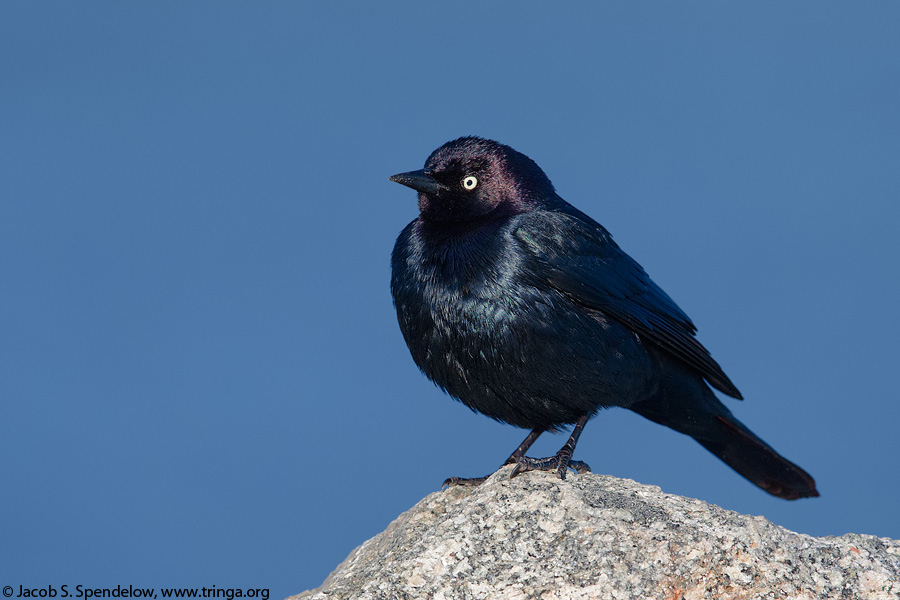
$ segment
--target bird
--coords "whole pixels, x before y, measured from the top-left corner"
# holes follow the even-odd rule
[[[734,417],[713,391],[741,400],[741,393],[696,337],[696,327],[687,315],[612,238],[602,225],[561,198],[543,170],[529,157],[500,142],[469,135],[445,143],[429,155],[423,169],[393,175],[388,179],[418,191],[418,216],[400,232],[391,255],[391,291],[400,329],[416,365],[431,381],[472,410],[531,432],[503,464],[513,464],[512,477],[531,470],[555,471],[564,480],[569,469],[579,474],[591,471],[587,464],[572,457],[586,423],[603,408],[622,407],[691,437],[749,481],[774,496],[790,500],[819,496],[814,479],[802,468],[783,457]],[[525,454],[542,433],[559,431],[574,425],[566,443],[553,457],[531,458]],[[478,485],[487,477],[450,477],[444,485]]]

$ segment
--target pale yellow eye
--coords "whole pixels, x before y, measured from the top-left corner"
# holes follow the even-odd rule
[[[463,187],[467,190],[473,190],[477,186],[478,182],[477,178],[473,176],[468,176],[463,179],[462,183]]]

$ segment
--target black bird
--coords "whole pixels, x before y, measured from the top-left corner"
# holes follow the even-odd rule
[[[641,266],[619,248],[605,228],[558,196],[551,182],[534,161],[504,144],[476,137],[464,137],[444,144],[428,157],[424,169],[395,175],[389,179],[418,191],[419,216],[402,231],[393,250],[391,289],[400,327],[415,362],[430,380],[472,409],[498,420],[532,431],[504,464],[517,463],[512,475],[533,469],[556,470],[563,480],[569,467],[578,472],[590,471],[586,464],[571,458],[584,425],[601,407],[625,407],[651,420],[688,435],[764,491],[785,499],[819,496],[811,475],[781,456],[734,417],[708,386],[739,400],[742,395],[695,337],[695,325],[670,297],[650,279]],[[571,436],[555,457],[530,459],[524,454],[542,432],[574,424]],[[449,478],[447,484],[474,484],[484,479]]]

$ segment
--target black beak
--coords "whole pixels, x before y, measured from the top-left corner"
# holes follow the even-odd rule
[[[423,193],[430,194],[437,194],[446,187],[432,178],[429,171],[423,169],[415,171],[397,174],[390,177],[390,180],[401,184]]]

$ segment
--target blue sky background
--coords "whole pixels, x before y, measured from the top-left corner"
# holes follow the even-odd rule
[[[3,2],[0,19],[0,585],[269,587],[274,599],[317,586],[348,553],[451,476],[492,472],[527,433],[472,413],[443,395],[414,368],[397,327],[389,293],[389,255],[396,235],[416,214],[415,193],[388,181],[390,174],[419,168],[433,148],[465,133],[493,137],[529,155],[544,168],[563,197],[600,221],[697,323],[702,339],[748,399],[727,404],[759,435],[816,477],[822,498],[792,503],[768,497],[692,441],[621,409],[602,413],[587,426],[576,454],[599,472],[635,479],[818,536],[858,532],[900,538],[900,401],[897,390],[900,289],[900,42],[897,3],[453,3],[63,3]],[[547,435],[533,454],[554,453],[566,438]]]

